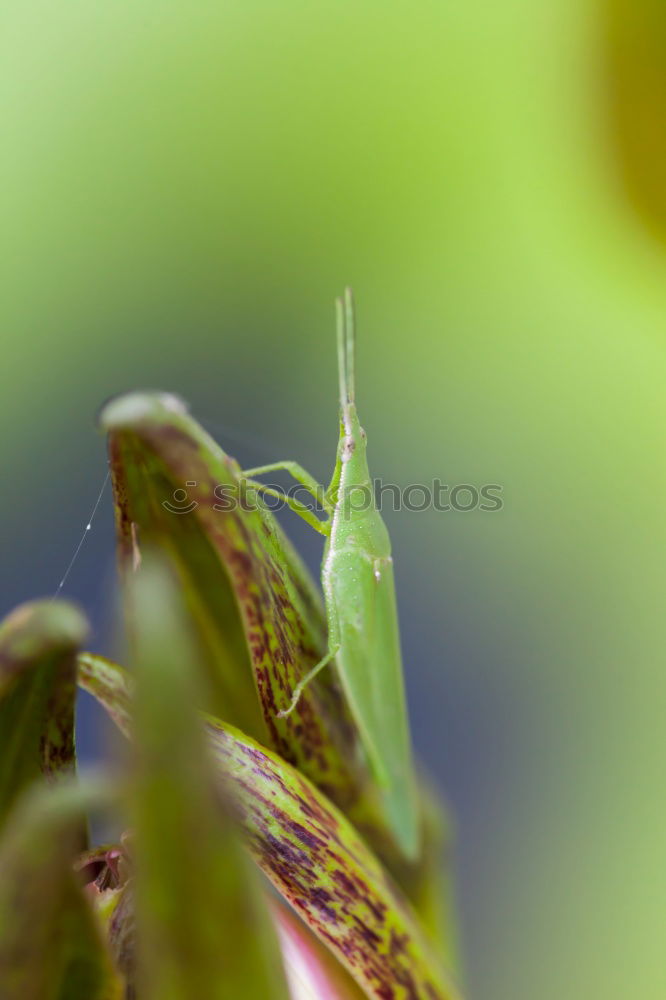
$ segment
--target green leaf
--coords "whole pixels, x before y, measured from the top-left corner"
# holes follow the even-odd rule
[[[459,978],[461,973],[452,858],[454,839],[451,822],[439,794],[425,777],[420,775],[420,787],[423,804],[423,852],[418,864],[412,867],[405,877],[405,883],[409,885],[409,897],[418,913],[422,924],[435,945],[442,960]]]
[[[76,651],[86,637],[88,630],[86,621],[77,609],[68,603],[57,601],[44,601],[23,605],[13,611],[0,626],[0,825],[21,791],[42,774],[50,777],[74,769],[74,712],[76,689]]]
[[[441,970],[434,947],[413,910],[347,818],[305,777],[274,753],[231,726],[207,716],[207,733],[225,785],[230,784],[251,854],[284,899],[288,901],[361,986],[369,997],[409,1000],[416,996],[434,1000],[453,1000],[459,996],[450,976]],[[106,663],[106,685],[94,686],[89,679],[95,660],[87,657],[87,670],[81,684],[105,704],[105,697],[117,717],[128,717],[132,700],[132,686],[127,673]]]
[[[191,643],[176,584],[160,563],[145,559],[130,588],[136,623],[132,644],[136,678],[133,725],[136,763],[133,776],[132,855],[135,862],[137,937],[137,994],[144,1000],[235,1000],[242,997],[287,1000],[288,993],[277,942],[255,871],[241,850],[236,828],[225,815],[202,722],[196,710],[202,699],[196,648]]]
[[[79,844],[79,835],[86,808],[96,803],[100,795],[89,787],[83,789],[66,783],[52,788],[36,786],[23,795],[7,821],[0,844],[0,995],[3,1000],[120,1000],[123,994],[121,981],[113,971],[92,909],[75,881],[73,863]]]

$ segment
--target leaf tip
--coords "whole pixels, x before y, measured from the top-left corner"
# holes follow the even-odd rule
[[[77,649],[83,644],[89,633],[88,623],[84,615],[77,606],[67,601],[46,599],[22,604],[12,610],[0,625],[0,643],[11,660],[14,656],[18,659],[35,656],[49,649]]]
[[[134,426],[148,420],[159,422],[174,415],[186,415],[187,407],[183,400],[175,394],[157,391],[133,391],[113,397],[102,406],[98,416],[98,424],[103,431],[110,432]]]

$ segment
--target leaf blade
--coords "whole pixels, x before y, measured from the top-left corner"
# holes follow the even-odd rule
[[[24,793],[7,822],[0,844],[0,995],[5,1000],[121,1000],[124,985],[113,970],[92,910],[74,880],[73,863],[79,844],[79,834],[86,808],[100,799],[99,792],[88,787],[84,789],[66,783],[52,787],[36,786]]]
[[[271,923],[256,881],[256,872],[247,865],[230,820],[225,819],[200,718],[196,712],[200,699],[197,658],[181,610],[176,586],[162,563],[151,560],[137,575],[132,587],[137,625],[133,639],[133,658],[136,674],[133,727],[136,750],[132,781],[133,854],[135,875],[137,927],[137,993],[146,1000],[236,1000],[241,996],[288,1000],[288,992]]]
[[[39,601],[17,607],[0,625],[0,824],[22,791],[42,774],[49,778],[73,770],[75,757],[74,736],[74,717],[76,686],[76,652],[86,637],[88,629],[85,619],[73,605],[59,601]]]

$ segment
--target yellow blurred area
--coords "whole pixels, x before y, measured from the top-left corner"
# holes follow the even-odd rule
[[[609,100],[612,136],[616,146],[615,150],[622,178],[632,202],[653,234],[663,241],[666,234],[666,192],[664,184],[664,164],[666,160],[666,61],[666,7],[661,0],[641,0],[640,4],[626,0],[606,0],[606,83]]]
[[[372,473],[392,482],[500,483],[504,489],[501,513],[390,513],[416,744],[452,800],[458,828],[458,878],[469,993],[478,1000],[663,1000],[665,879],[664,466],[666,278],[666,9],[660,0],[538,0],[280,3],[257,0],[236,4],[166,0],[7,0],[0,11],[0,302],[6,606],[47,590],[59,577],[103,475],[102,443],[91,428],[95,410],[109,394],[137,386],[161,387],[184,394],[197,414],[231,429],[221,443],[253,464],[294,457],[324,480],[332,467],[337,430],[332,298],[350,281],[359,303],[359,408],[369,436]],[[107,567],[84,563],[71,576],[70,591],[88,606]]]

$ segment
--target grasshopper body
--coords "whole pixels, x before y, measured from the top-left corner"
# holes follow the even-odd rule
[[[294,707],[305,684],[331,660],[335,662],[381,796],[386,818],[405,855],[413,857],[418,851],[418,815],[405,696],[390,539],[380,512],[376,508],[366,455],[366,436],[360,424],[355,403],[354,368],[354,321],[351,294],[347,290],[344,303],[338,300],[338,350],[341,420],[336,465],[324,504],[329,519],[320,522],[295,502],[289,505],[327,537],[321,573],[328,628],[329,652],[296,688],[289,711]],[[283,468],[321,499],[321,487],[296,463],[286,462],[247,471],[246,476]],[[256,484],[258,488],[273,493],[269,488]]]

